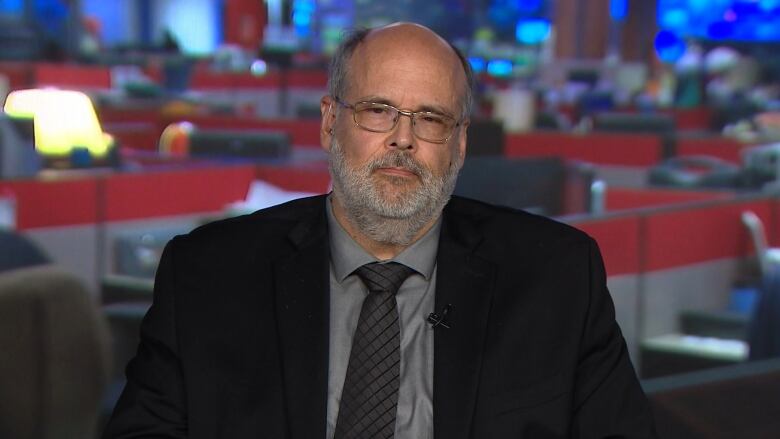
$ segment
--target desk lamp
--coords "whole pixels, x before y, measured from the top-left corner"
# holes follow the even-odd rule
[[[93,105],[89,97],[82,92],[54,89],[29,89],[13,91],[8,95],[4,108],[5,112],[12,117],[34,119],[35,148],[43,156],[50,159],[71,159],[76,157],[80,151],[87,150],[91,159],[106,159],[113,143],[112,137],[102,131]]]

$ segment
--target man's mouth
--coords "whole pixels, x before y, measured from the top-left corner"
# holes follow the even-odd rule
[[[414,171],[401,167],[380,167],[375,170],[385,175],[392,176],[404,177],[409,178],[418,176]]]

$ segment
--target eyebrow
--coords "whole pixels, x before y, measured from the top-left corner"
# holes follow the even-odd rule
[[[454,113],[445,108],[441,106],[435,105],[422,105],[411,111],[416,112],[429,112],[447,116],[452,118]],[[399,108],[397,104],[385,98],[373,95],[358,98],[358,102],[370,102],[384,104]]]

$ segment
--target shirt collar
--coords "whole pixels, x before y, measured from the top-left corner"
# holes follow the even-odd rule
[[[379,261],[359,245],[344,229],[338,221],[332,211],[332,194],[327,197],[326,207],[330,237],[330,244],[331,262],[337,279],[340,283],[360,266]],[[427,281],[431,280],[436,261],[441,223],[441,216],[435,224],[419,239],[391,260],[411,268],[424,277]]]

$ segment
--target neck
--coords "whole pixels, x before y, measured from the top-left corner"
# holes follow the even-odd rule
[[[353,222],[334,192],[331,196],[333,213],[335,218],[348,234],[365,250],[380,261],[391,259],[399,254],[427,233],[436,222],[438,217],[433,218],[417,233],[409,244],[405,245],[376,241],[361,231],[359,227]]]

